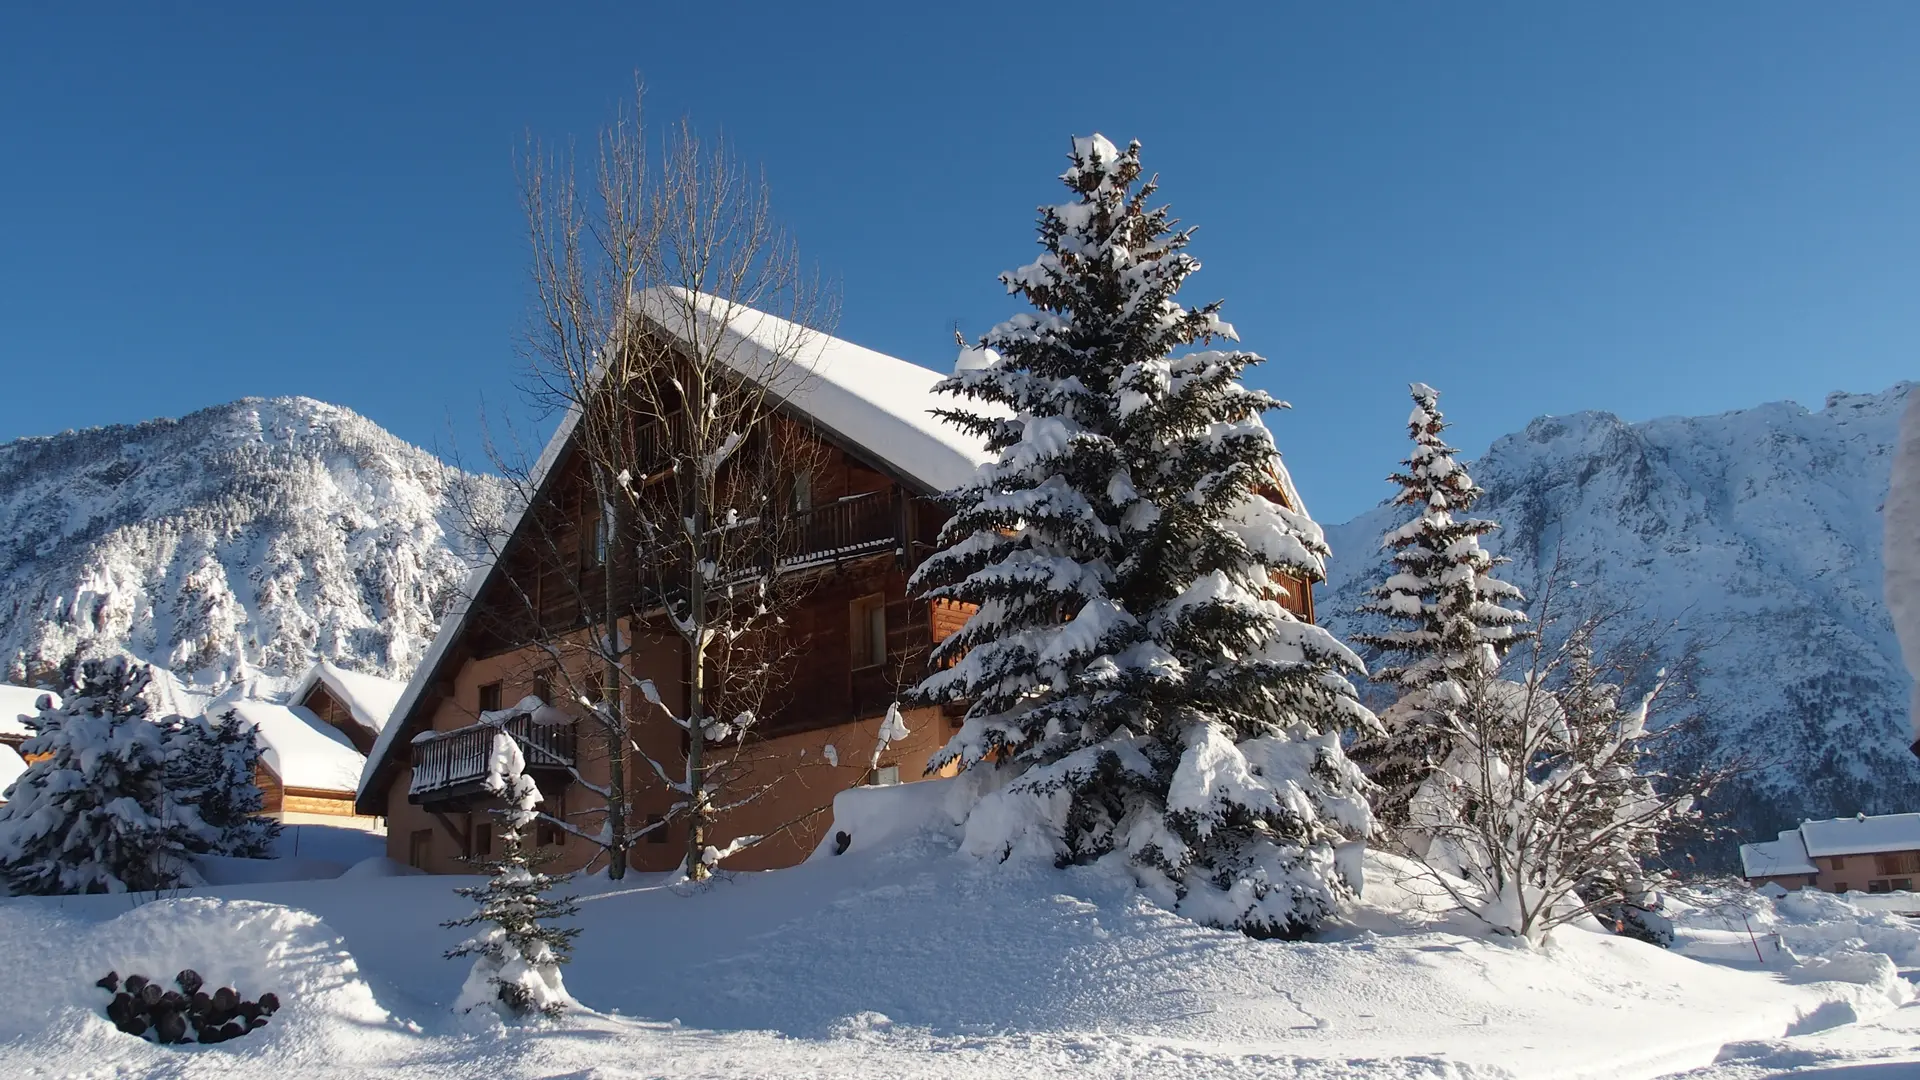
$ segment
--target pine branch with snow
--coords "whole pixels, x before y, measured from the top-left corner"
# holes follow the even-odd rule
[[[1040,210],[1041,258],[1001,278],[1032,305],[965,350],[942,390],[971,402],[942,413],[997,455],[969,485],[945,495],[954,513],[913,583],[920,596],[975,606],[967,623],[935,649],[932,673],[907,698],[913,704],[967,703],[965,722],[931,766],[1004,771],[1011,781],[974,808],[968,847],[1000,853],[1026,849],[1068,863],[1117,859],[1159,898],[1196,919],[1264,935],[1297,934],[1323,921],[1359,888],[1359,845],[1371,826],[1362,777],[1341,751],[1340,731],[1374,726],[1347,679],[1363,669],[1350,649],[1288,609],[1289,591],[1323,579],[1327,551],[1318,525],[1284,501],[1285,473],[1262,415],[1283,405],[1240,381],[1259,356],[1241,350],[1179,350],[1237,337],[1215,303],[1187,310],[1173,296],[1199,264],[1142,172],[1137,142],[1122,151],[1098,135],[1075,140],[1065,181],[1072,201]]]
[[[569,961],[576,929],[551,925],[578,912],[571,898],[555,899],[546,894],[569,879],[538,871],[551,857],[528,846],[526,832],[540,820],[541,792],[526,771],[525,758],[517,742],[504,731],[494,734],[485,789],[506,804],[493,812],[500,822],[501,857],[484,865],[490,877],[484,885],[457,888],[456,893],[479,904],[475,912],[442,925],[452,928],[480,927],[474,935],[447,953],[448,958],[475,957],[455,1007],[458,1012],[492,1006],[508,1019],[560,1015],[570,1003],[559,968]]]
[[[1406,830],[1409,802],[1431,772],[1446,761],[1453,749],[1447,734],[1470,686],[1488,680],[1498,671],[1502,657],[1525,636],[1526,615],[1512,606],[1522,599],[1518,589],[1494,575],[1501,562],[1482,548],[1480,539],[1498,528],[1495,522],[1465,516],[1483,494],[1442,436],[1446,426],[1435,389],[1417,382],[1410,387],[1414,405],[1407,424],[1415,448],[1390,479],[1400,487],[1393,504],[1410,509],[1414,517],[1386,533],[1381,543],[1392,552],[1387,580],[1376,586],[1363,609],[1386,616],[1394,625],[1390,630],[1356,637],[1359,642],[1382,650],[1397,662],[1376,669],[1372,678],[1399,690],[1399,699],[1381,713],[1382,735],[1360,741],[1352,751],[1380,789],[1374,807],[1385,825],[1400,832],[1397,839],[1416,853],[1426,839]]]
[[[148,667],[118,657],[69,663],[62,707],[48,707],[25,721],[33,733],[19,749],[31,762],[12,787],[10,800],[0,807],[0,872],[15,895],[38,895],[156,891],[200,883],[187,855],[207,842],[210,833],[193,807],[178,801],[168,792],[166,731],[151,718],[144,694],[151,677]]]

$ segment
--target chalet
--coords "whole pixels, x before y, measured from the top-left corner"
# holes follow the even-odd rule
[[[1868,893],[1911,892],[1920,876],[1920,812],[1803,822],[1798,828],[1779,833],[1777,840],[1740,846],[1744,877],[1753,885],[1773,884],[1792,891],[1811,886],[1829,892],[1863,891]]]
[[[932,393],[939,373],[751,310],[724,328],[743,355],[766,355],[799,338],[805,378],[780,397],[780,422],[796,424],[815,450],[807,474],[793,477],[777,560],[784,572],[809,575],[805,599],[786,621],[800,651],[778,706],[756,727],[755,760],[781,777],[763,796],[721,818],[723,836],[766,835],[767,839],[727,859],[729,869],[764,869],[794,864],[817,846],[834,793],[860,784],[917,780],[959,723],[956,715],[938,708],[905,709],[906,737],[882,744],[878,736],[890,705],[924,675],[929,647],[964,623],[967,611],[910,600],[906,582],[932,546],[946,515],[933,497],[968,480],[987,457],[981,444],[930,413],[951,402]],[[433,872],[464,872],[463,859],[490,853],[489,803],[480,786],[494,733],[503,728],[519,740],[551,812],[564,817],[596,801],[571,775],[602,785],[609,765],[578,745],[571,724],[545,722],[510,703],[549,702],[553,658],[496,613],[509,596],[547,598],[535,601],[542,624],[586,628],[589,616],[565,600],[576,592],[550,586],[531,548],[531,522],[544,513],[592,537],[597,510],[569,414],[535,466],[533,501],[510,524],[498,557],[477,569],[371,751],[356,803],[359,813],[386,817],[390,858]],[[623,620],[622,635],[635,634],[633,665],[675,711],[684,703],[688,667],[678,637],[642,620],[637,628]],[[635,784],[635,825],[656,825],[630,855],[637,870],[668,870],[680,864],[686,836],[665,820],[673,795],[659,782]],[[676,761],[681,733],[663,718],[635,721],[632,742],[654,761]],[[547,829],[541,839],[561,846],[557,869],[580,869],[601,852],[590,843]],[[660,323],[672,349],[687,342]],[[1310,601],[1305,589],[1293,590],[1302,612]],[[729,361],[746,378],[752,366]]]
[[[222,716],[229,709],[239,718],[254,725],[261,756],[254,779],[264,795],[264,812],[283,821],[346,824],[342,819],[355,819],[354,799],[366,758],[403,688],[391,680],[347,671],[323,660],[308,671],[282,702],[249,698],[216,704],[211,711]],[[372,824],[362,819],[353,824]]]

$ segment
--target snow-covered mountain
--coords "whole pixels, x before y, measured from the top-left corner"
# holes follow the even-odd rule
[[[1746,751],[1765,766],[1727,800],[1739,830],[1767,836],[1801,818],[1920,809],[1920,765],[1908,750],[1909,679],[1882,594],[1882,511],[1901,413],[1916,384],[1903,383],[1879,394],[1834,393],[1819,412],[1786,401],[1708,417],[1660,419],[1631,425],[1606,412],[1542,418],[1495,442],[1471,470],[1487,494],[1474,513],[1502,524],[1487,546],[1513,560],[1504,576],[1536,595],[1558,558],[1565,597],[1586,604],[1623,597],[1639,605],[1635,619],[1642,628],[1678,623],[1663,645],[1675,654],[1690,641],[1699,649],[1706,737],[1720,748]],[[1324,621],[1348,637],[1366,621],[1354,613],[1366,589],[1381,579],[1380,536],[1403,513],[1383,505],[1328,531],[1335,556],[1319,607]]]
[[[241,683],[290,680],[317,658],[389,677],[406,678],[431,640],[445,604],[464,578],[465,562],[454,549],[467,499],[499,500],[497,485],[465,475],[347,409],[304,398],[247,399],[168,420],[27,438],[0,445],[0,670],[12,681],[39,677],[78,647],[124,651],[172,672],[174,685],[190,695],[219,693]]]

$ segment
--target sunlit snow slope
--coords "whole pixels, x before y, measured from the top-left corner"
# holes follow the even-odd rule
[[[172,419],[21,439],[0,446],[0,672],[13,681],[40,676],[79,645],[127,653],[164,667],[195,689],[218,691],[240,680],[292,678],[321,657],[357,670],[405,678],[433,636],[441,610],[465,572],[450,540],[459,536],[459,490],[497,499],[491,485],[472,479],[346,409],[303,398],[244,399]]]

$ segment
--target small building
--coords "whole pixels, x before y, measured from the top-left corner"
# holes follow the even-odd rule
[[[253,724],[262,754],[254,780],[264,793],[264,812],[285,822],[307,821],[332,824],[372,825],[372,819],[355,813],[353,801],[367,757],[404,686],[376,676],[351,672],[323,660],[308,671],[282,702],[248,698],[216,705],[209,712],[220,718],[229,710],[239,719]]]
[[[308,817],[342,818],[354,816],[353,799],[365,759],[344,734],[302,707],[257,700],[243,700],[224,705],[217,713],[223,717],[228,709],[237,719],[255,725],[255,739],[262,752],[254,779],[265,797],[263,812],[286,822]]]
[[[1810,886],[1834,893],[1912,891],[1920,875],[1920,812],[1802,822],[1798,828],[1781,832],[1776,840],[1742,845],[1740,851],[1744,877],[1753,885],[1774,884],[1792,891]]]

